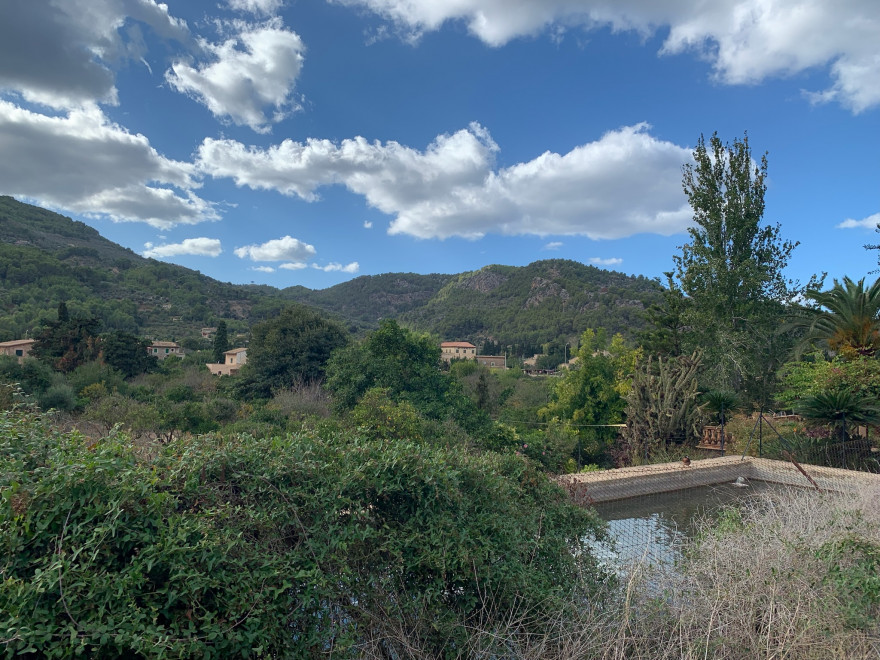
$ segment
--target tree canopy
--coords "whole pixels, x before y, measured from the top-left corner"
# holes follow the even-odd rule
[[[701,136],[693,153],[694,163],[684,165],[683,188],[693,212],[694,224],[688,230],[690,241],[681,247],[681,254],[675,256],[676,276],[684,293],[691,301],[686,313],[689,338],[685,350],[701,348],[705,351],[705,363],[711,368],[707,375],[710,387],[753,388],[755,379],[771,378],[784,350],[779,344],[777,327],[782,305],[790,301],[794,294],[794,284],[784,278],[783,272],[797,243],[782,239],[780,225],[764,224],[767,163],[766,154],[755,164],[747,135],[727,145],[714,133],[708,142]]]
[[[286,308],[276,317],[256,325],[251,332],[251,340],[248,349],[248,363],[242,371],[241,391],[250,396],[266,398],[274,391],[300,383],[318,381],[324,377],[325,366],[333,350],[344,346],[348,341],[348,334],[341,324],[308,307],[297,305]]]
[[[440,369],[440,354],[439,341],[430,335],[417,333],[399,325],[396,321],[385,319],[380,323],[380,327],[361,341],[335,352],[328,364],[326,385],[333,395],[338,410],[352,410],[369,391],[379,387],[390,400],[409,404],[422,415],[433,420],[451,419],[460,427],[471,433],[481,433],[488,430],[489,418],[463,391],[460,384]]]

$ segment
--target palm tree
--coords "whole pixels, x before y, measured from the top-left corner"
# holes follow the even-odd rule
[[[880,350],[880,278],[866,289],[864,278],[856,282],[845,276],[842,284],[834,279],[834,286],[828,291],[807,290],[804,297],[816,302],[817,307],[801,307],[790,327],[800,328],[806,331],[803,342],[806,346],[816,341],[829,350],[838,353],[856,353],[860,355],[873,356]]]
[[[847,423],[870,425],[880,425],[880,406],[873,397],[852,392],[848,390],[826,390],[804,398],[795,409],[796,413],[806,418],[832,425],[835,429],[839,428],[841,441],[845,441],[847,435],[846,431]]]

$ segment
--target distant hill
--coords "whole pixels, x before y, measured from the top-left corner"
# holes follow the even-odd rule
[[[319,308],[347,323],[357,335],[376,327],[382,318],[392,318],[448,340],[467,340],[491,349],[531,355],[554,342],[559,353],[589,327],[632,335],[644,326],[643,309],[659,299],[660,287],[654,280],[608,271],[567,260],[545,260],[522,267],[492,265],[459,275],[398,273],[359,277],[320,291],[298,286],[280,290],[269,286],[225,284],[187,268],[142,257],[102,236],[89,226],[44,209],[0,196],[0,341],[26,336],[54,315],[59,302],[65,300],[72,314],[98,316],[106,329],[121,329],[160,339],[197,337],[201,328],[225,318],[232,332],[246,332],[250,325],[273,315],[286,304],[296,302]]]
[[[522,267],[493,265],[455,277],[422,308],[404,313],[401,318],[416,327],[428,329],[446,338],[468,340],[479,345],[487,339],[503,347],[520,345],[521,353],[540,352],[544,344],[554,341],[563,343],[577,339],[586,328],[605,328],[610,335],[619,332],[631,338],[645,325],[644,309],[659,299],[661,288],[656,282],[644,277],[633,277],[568,260],[544,260]]]
[[[271,287],[222,283],[190,269],[145,258],[103,237],[93,228],[56,213],[17,201],[10,197],[0,195],[0,340],[22,337],[34,331],[46,319],[54,319],[58,303],[64,299],[73,315],[99,317],[105,329],[118,329],[163,339],[197,336],[201,327],[213,325],[221,318],[229,319],[232,331],[246,331],[250,323],[277,312],[286,302],[280,291]]]
[[[437,274],[422,275],[411,273],[391,273],[372,276],[362,276],[323,290],[311,290],[300,286],[284,289],[283,293],[290,299],[324,309],[346,319],[355,327],[374,328],[382,318],[398,318],[407,313],[424,307],[451,281],[458,276],[453,275]]]

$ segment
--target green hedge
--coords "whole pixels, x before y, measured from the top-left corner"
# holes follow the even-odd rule
[[[589,512],[569,506],[562,492],[526,459],[393,441],[367,440],[331,433],[282,437],[204,436],[157,447],[144,459],[122,435],[91,441],[79,435],[54,432],[43,417],[17,409],[0,414],[0,646],[8,656],[32,654],[41,657],[312,657],[332,652],[333,657],[354,657],[365,643],[379,644],[397,658],[395,635],[402,631],[434,657],[459,654],[468,643],[467,622],[514,608],[529,608],[535,622],[572,602],[570,591],[585,565],[598,581],[601,576],[583,548],[584,539],[602,534],[600,524]]]

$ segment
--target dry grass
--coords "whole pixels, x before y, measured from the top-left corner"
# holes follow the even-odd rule
[[[677,568],[633,578],[634,605],[623,612],[639,611],[639,617],[625,616],[621,619],[621,654],[609,657],[644,658],[793,659],[880,658],[880,583],[875,570],[880,569],[880,492],[867,487],[851,495],[818,494],[804,489],[765,495],[722,516],[720,523],[704,526],[702,534],[685,549],[685,558]],[[646,588],[647,583],[660,590],[663,598],[651,597],[658,591]]]
[[[280,410],[286,417],[299,421],[308,417],[320,417],[325,418],[330,416],[331,399],[322,386],[320,382],[299,382],[290,387],[277,391],[268,405],[269,408]]]

